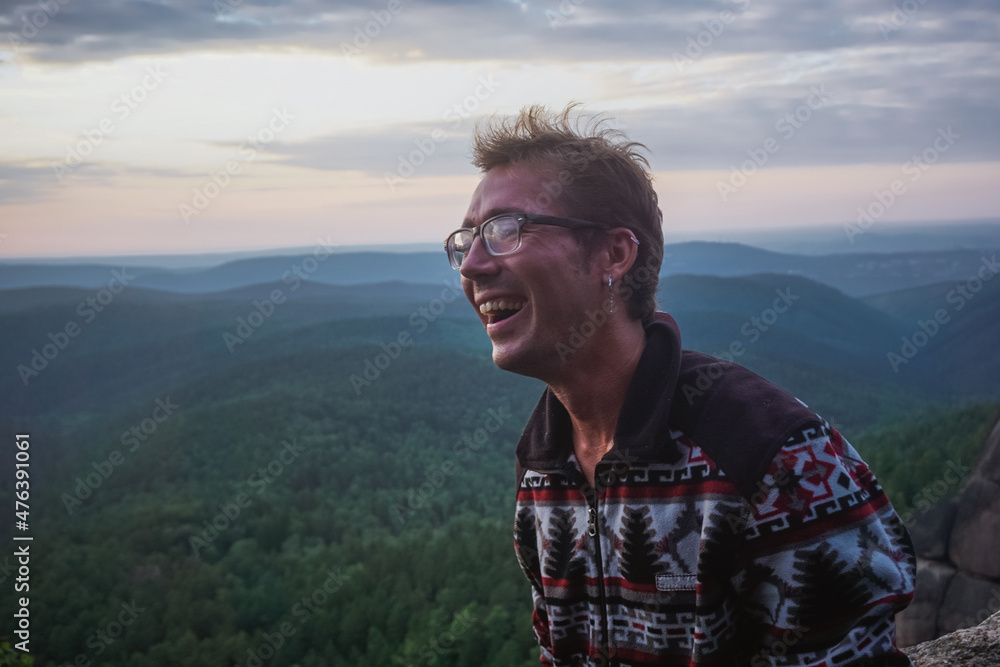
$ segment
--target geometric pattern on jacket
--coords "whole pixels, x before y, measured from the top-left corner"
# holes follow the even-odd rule
[[[793,397],[741,367],[681,349],[675,323],[662,314],[647,330],[648,343],[624,405],[613,449],[598,465],[596,490],[589,487],[574,459],[565,410],[547,389],[519,442],[515,550],[532,588],[534,628],[544,665],[910,665],[909,660],[896,648],[893,615],[912,600],[916,561],[905,528],[866,464],[842,436]]]

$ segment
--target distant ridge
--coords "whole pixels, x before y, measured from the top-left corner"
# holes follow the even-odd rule
[[[314,250],[301,255],[243,258],[206,268],[170,269],[103,264],[20,264],[0,263],[0,290],[34,286],[63,286],[99,289],[107,284],[115,271],[125,270],[130,286],[180,293],[202,293],[219,292],[262,283],[279,281],[289,285],[306,282],[346,286],[396,281],[413,284],[440,284],[455,280],[459,275],[448,266],[442,251],[401,253],[369,252],[318,253]],[[769,273],[799,275],[828,285],[852,296],[864,296],[954,280],[966,280],[999,250],[944,250],[927,252],[842,254],[812,256],[778,253],[737,243],[695,241],[666,245],[661,276],[680,274],[735,276]]]
[[[100,265],[125,265],[138,267],[168,269],[203,269],[237,260],[264,257],[290,257],[301,256],[311,253],[318,244],[323,244],[334,254],[366,252],[393,253],[438,252],[442,243],[376,244],[350,245],[329,245],[329,235],[327,239],[317,238],[315,245],[253,250],[180,254],[95,255],[80,257],[48,257],[0,258],[0,264],[21,265]]]
[[[657,292],[660,306],[678,319],[684,347],[722,356],[729,352],[737,363],[746,365],[802,395],[814,394],[819,386],[833,386],[830,402],[843,402],[845,393],[873,418],[894,407],[881,401],[918,394],[995,396],[1000,386],[1000,358],[993,353],[1000,317],[1000,280],[980,292],[960,310],[941,298],[941,284],[911,292],[895,293],[869,299],[859,299],[800,275],[767,273],[729,277],[684,274],[664,277]],[[37,408],[67,392],[75,397],[80,389],[51,382],[58,374],[46,373],[27,392],[17,370],[72,322],[82,331],[52,362],[53,367],[80,366],[80,383],[95,383],[97,377],[113,372],[104,364],[136,363],[137,382],[150,383],[159,375],[183,372],[179,354],[202,356],[210,366],[231,356],[222,337],[257,312],[262,314],[239,358],[272,353],[266,341],[298,340],[302,349],[324,349],[335,341],[312,331],[329,328],[386,342],[405,330],[415,336],[433,324],[442,331],[463,327],[458,339],[478,349],[489,345],[453,274],[449,283],[419,284],[398,281],[346,286],[303,281],[296,290],[279,280],[205,294],[165,292],[138,287],[123,290],[96,318],[79,306],[96,292],[89,288],[35,287],[0,291],[0,335],[6,344],[0,350],[0,392],[18,402],[27,401]],[[924,341],[920,322],[927,322],[938,308],[949,309],[949,320]],[[377,336],[367,329],[377,320],[386,322]],[[889,353],[905,356],[906,361],[890,364]],[[911,354],[903,340],[917,340]],[[280,289],[282,302],[269,302]],[[149,367],[144,357],[163,362]]]

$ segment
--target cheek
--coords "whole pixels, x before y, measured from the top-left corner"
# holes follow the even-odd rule
[[[463,277],[461,281],[463,291],[468,300],[470,304],[474,305],[474,289],[472,283],[467,279]]]

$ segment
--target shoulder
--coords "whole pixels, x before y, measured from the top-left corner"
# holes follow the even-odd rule
[[[824,421],[803,403],[783,389],[741,366],[701,353],[686,350],[681,353],[680,369],[672,403],[670,425],[688,435],[741,490],[746,497],[752,495],[774,459],[783,446],[819,437],[826,431]]]

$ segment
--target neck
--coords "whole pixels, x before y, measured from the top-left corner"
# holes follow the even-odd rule
[[[589,481],[593,484],[593,471],[596,464],[613,446],[616,427],[627,389],[645,345],[645,332],[640,322],[622,317],[610,321],[602,327],[598,335],[591,338],[565,362],[557,375],[546,381],[553,392],[569,413],[573,429],[574,451]]]

